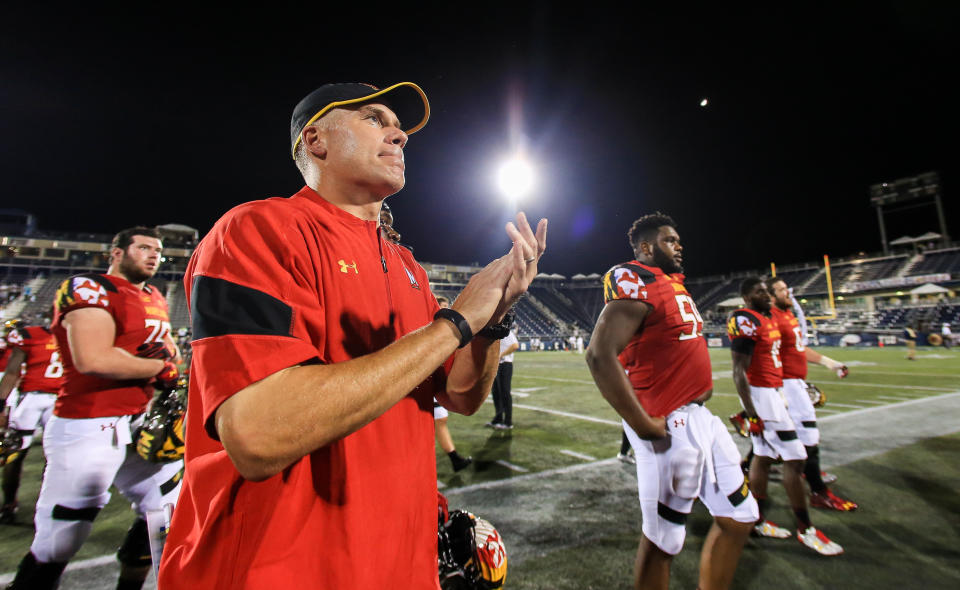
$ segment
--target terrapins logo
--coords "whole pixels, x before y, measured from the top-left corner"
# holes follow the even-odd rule
[[[617,268],[614,272],[614,281],[616,285],[619,298],[642,299],[647,299],[648,295],[645,284],[636,272],[626,268]]]
[[[12,345],[19,346],[23,344],[23,336],[15,329],[14,329],[7,333],[7,342]]]
[[[94,280],[86,277],[77,277],[73,279],[72,291],[76,298],[90,304],[97,305],[108,306],[107,292],[101,284]]]
[[[740,315],[742,316],[736,316],[736,332],[745,336],[753,336],[756,332],[756,327],[752,320],[749,317]]]
[[[344,259],[339,259],[338,263],[340,267],[340,271],[343,273],[348,273],[348,269],[352,269],[355,274],[359,274],[356,262],[352,260],[352,264],[347,264]]]

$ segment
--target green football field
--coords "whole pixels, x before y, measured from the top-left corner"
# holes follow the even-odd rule
[[[823,389],[829,400],[819,411],[825,465],[840,477],[832,489],[862,504],[853,514],[812,510],[814,523],[845,547],[845,556],[824,559],[792,540],[749,540],[733,587],[738,588],[960,588],[960,412],[944,411],[942,404],[960,398],[960,353],[921,347],[915,361],[904,360],[904,347],[877,349],[818,349],[850,365],[851,375],[842,381],[822,367],[812,367],[808,378]],[[475,457],[475,464],[455,475],[445,454],[437,449],[438,483],[453,508],[466,508],[493,522],[505,539],[509,558],[507,588],[548,589],[628,588],[640,529],[640,513],[633,468],[614,459],[620,444],[620,421],[595,389],[582,356],[567,352],[517,353],[514,371],[514,431],[496,432],[483,426],[494,414],[489,402],[474,417],[451,415],[449,425],[459,452]],[[39,488],[42,457],[38,446],[28,458],[20,498],[19,526],[0,526],[0,573],[13,571],[32,538],[32,506]],[[115,551],[133,517],[127,502],[117,494],[96,520],[93,534],[75,560],[102,556]],[[710,520],[699,504],[690,518],[685,549],[675,560],[671,588],[695,588],[699,550]],[[728,349],[712,349],[715,393],[707,407],[722,418],[740,409],[732,382]],[[769,493],[774,505],[770,517],[787,527],[791,523],[782,486],[772,481]],[[910,412],[906,439],[887,427]]]

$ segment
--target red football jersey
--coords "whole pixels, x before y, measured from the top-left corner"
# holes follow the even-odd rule
[[[40,326],[28,326],[23,328],[11,330],[7,335],[7,339],[10,349],[18,348],[25,353],[24,369],[18,387],[21,392],[35,392],[58,393],[64,372],[57,346],[57,342],[50,329]]]
[[[783,375],[782,370],[782,364],[779,353],[781,345],[781,335],[775,323],[771,318],[753,310],[745,309],[737,309],[730,317],[727,324],[729,338],[733,341],[740,339],[747,339],[754,342],[751,363],[747,371],[747,376],[749,384],[756,387],[781,387]]]
[[[807,375],[807,363],[801,329],[799,322],[791,310],[782,310],[775,305],[771,308],[771,317],[777,326],[781,336],[780,356],[782,363],[783,379],[805,379]]]
[[[362,220],[331,204],[306,186],[295,196],[245,203],[221,218],[195,251],[184,279],[192,316],[194,342],[186,431],[185,476],[160,568],[159,586],[166,589],[402,588],[412,590],[437,590],[437,518],[433,397],[446,389],[443,368],[380,416],[358,430],[298,460],[278,474],[258,483],[243,479],[227,454],[212,424],[216,409],[235,393],[280,370],[299,364],[344,362],[371,353],[430,323],[438,307],[426,274],[407,249],[384,240],[375,221]],[[276,404],[285,404],[283,394],[277,394]]]
[[[143,412],[155,392],[148,379],[117,381],[80,373],[74,366],[65,327],[61,324],[65,315],[77,309],[93,307],[103,309],[111,315],[116,325],[115,346],[135,355],[139,346],[145,343],[162,342],[170,330],[167,302],[155,287],[147,285],[141,290],[125,279],[117,276],[91,273],[72,277],[62,283],[55,297],[55,318],[52,326],[54,335],[59,343],[64,372],[64,378],[54,410],[55,415],[67,418],[84,418],[131,415]]]
[[[668,275],[660,269],[633,261],[613,267],[605,274],[603,281],[605,302],[628,299],[645,302],[653,308],[648,314],[641,329],[631,340],[619,356],[619,360],[626,370],[639,401],[649,415],[664,416],[695,399],[712,388],[712,372],[707,344],[702,334],[703,321],[692,298],[684,286],[682,274]]]

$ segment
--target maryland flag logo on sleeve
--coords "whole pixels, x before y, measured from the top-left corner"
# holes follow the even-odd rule
[[[55,297],[56,309],[65,310],[78,303],[84,303],[88,305],[104,307],[109,307],[109,299],[107,286],[101,281],[88,275],[80,275],[68,279],[61,284]]]
[[[731,338],[738,337],[744,337],[753,338],[757,333],[757,326],[754,320],[748,315],[744,313],[736,313],[729,318],[727,325],[728,334]]]
[[[621,299],[645,300],[649,298],[647,284],[641,276],[639,267],[630,267],[625,265],[616,267],[607,272],[603,279],[604,293],[605,302]],[[649,280],[653,279],[652,274],[648,274]]]

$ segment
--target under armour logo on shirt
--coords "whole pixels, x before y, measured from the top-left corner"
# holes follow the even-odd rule
[[[680,419],[675,419],[674,422],[674,426],[676,427],[685,426],[685,422],[682,418]]]

